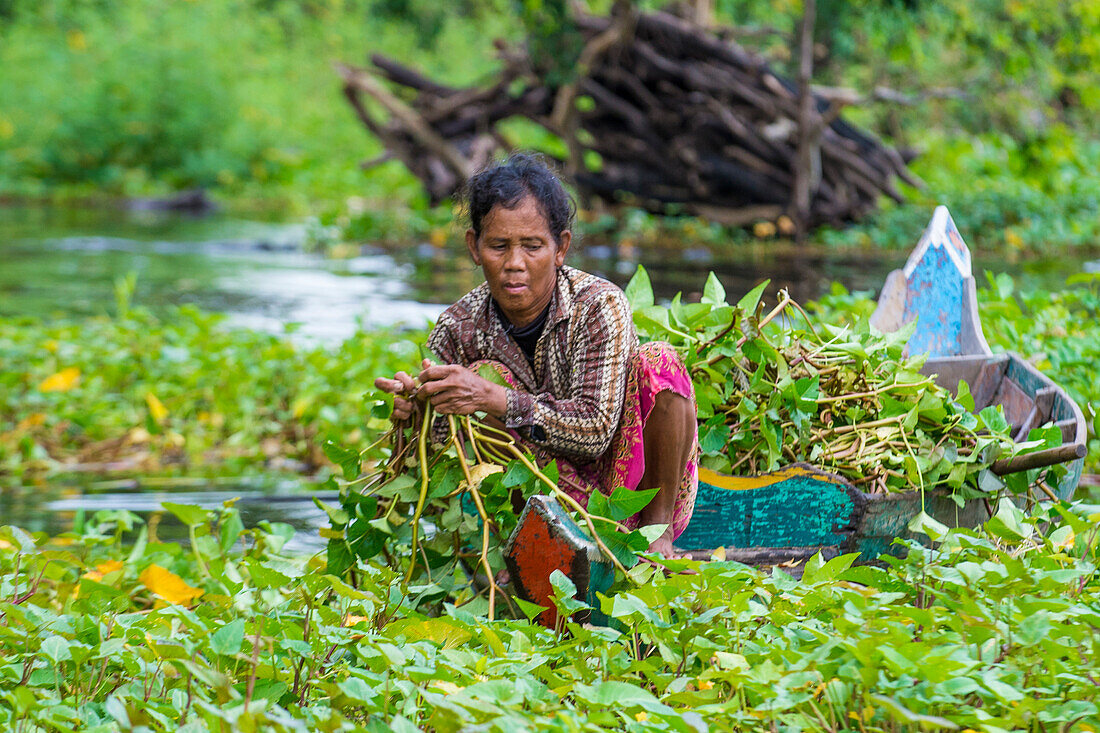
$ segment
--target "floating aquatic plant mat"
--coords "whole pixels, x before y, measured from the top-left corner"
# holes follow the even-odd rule
[[[1028,519],[1006,499],[986,531],[954,530],[937,551],[910,542],[904,559],[888,558],[885,568],[848,567],[854,556],[810,560],[799,583],[780,570],[767,574],[733,562],[676,561],[691,572],[667,575],[643,563],[631,568],[632,584],[598,599],[613,627],[572,623],[557,631],[518,618],[489,620],[484,602],[454,603],[438,581],[403,585],[401,575],[375,561],[355,564],[355,586],[324,572],[323,558],[292,557],[282,549],[293,529],[275,522],[244,530],[236,508],[174,507],[196,541],[187,546],[157,541],[130,512],[102,513],[57,539],[0,527],[0,729],[16,731],[368,731],[679,731],[1056,731],[1075,733],[1098,729],[1096,664],[1100,648],[1100,585],[1096,571],[1100,507],[1060,506]],[[558,577],[554,602],[564,610],[574,603],[567,580]]]

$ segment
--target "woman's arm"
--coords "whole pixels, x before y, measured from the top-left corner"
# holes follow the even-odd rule
[[[594,460],[606,452],[618,427],[622,412],[630,359],[638,344],[629,304],[621,291],[608,289],[598,293],[589,307],[573,318],[577,320],[571,324],[572,334],[567,368],[571,370],[572,391],[569,396],[560,398],[548,393],[531,394],[515,390],[506,390],[507,407],[503,420],[508,427],[522,429],[531,440],[553,453],[584,461]]]

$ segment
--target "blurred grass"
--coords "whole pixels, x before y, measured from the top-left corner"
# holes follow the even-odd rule
[[[368,49],[409,60],[434,77],[457,83],[472,83],[493,68],[491,38],[508,33],[502,19],[489,13],[475,21],[442,15],[430,53],[422,49],[417,25],[372,13],[373,3],[355,0],[311,3],[252,0],[216,0],[165,3],[154,0],[127,0],[105,3],[60,0],[50,3],[15,2],[0,29],[0,187],[0,193],[30,197],[61,197],[157,195],[192,186],[213,188],[221,198],[240,208],[270,207],[301,215],[357,195],[388,202],[421,197],[416,181],[399,164],[389,163],[364,176],[358,163],[381,152],[380,146],[365,134],[340,92],[333,61],[362,62]]]
[[[340,93],[332,62],[364,63],[371,51],[390,55],[444,82],[463,85],[485,79],[496,67],[492,39],[518,42],[523,33],[520,8],[537,0],[459,0],[445,5],[424,0],[0,0],[0,196],[55,199],[156,195],[201,185],[234,210],[278,212],[291,217],[314,216],[339,239],[404,241],[445,237],[453,215],[449,206],[430,208],[418,182],[396,161],[362,172],[358,163],[382,152],[359,124]],[[893,142],[922,151],[911,167],[929,183],[901,206],[889,204],[859,227],[820,231],[818,239],[837,246],[911,247],[936,203],[946,203],[974,245],[1015,255],[1070,246],[1096,249],[1100,240],[1100,145],[1095,142],[1100,109],[1100,14],[1096,0],[1018,2],[819,0],[817,81],[867,91],[881,84],[908,93],[954,86],[962,97],[927,100],[910,107],[871,105],[849,109],[845,116]],[[801,8],[791,0],[717,1],[717,21],[757,33],[741,39],[786,73],[793,63],[788,41]],[[734,247],[755,235],[677,218],[664,219],[633,211],[613,222],[593,215],[583,226],[619,239],[657,233]],[[554,152],[561,143],[536,125],[516,120],[506,130],[519,145]],[[608,0],[589,0],[594,13],[607,10]],[[643,0],[644,8],[665,7],[665,0]]]

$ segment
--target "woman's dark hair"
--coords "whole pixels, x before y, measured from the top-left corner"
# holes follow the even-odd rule
[[[464,195],[465,204],[476,238],[481,236],[483,219],[497,205],[513,210],[528,194],[534,198],[556,242],[561,244],[561,234],[571,227],[576,208],[575,202],[564,188],[561,182],[540,156],[526,153],[517,153],[510,156],[506,161],[489,166],[472,177],[466,185]]]

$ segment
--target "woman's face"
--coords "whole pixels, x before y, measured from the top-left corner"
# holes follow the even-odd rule
[[[560,244],[555,240],[535,199],[528,195],[512,210],[497,204],[483,219],[481,236],[477,237],[473,229],[466,231],[466,244],[475,264],[481,266],[492,295],[509,321],[516,326],[522,327],[534,321],[551,300],[556,281],[556,271],[563,263],[571,241],[571,231],[562,231]]]

